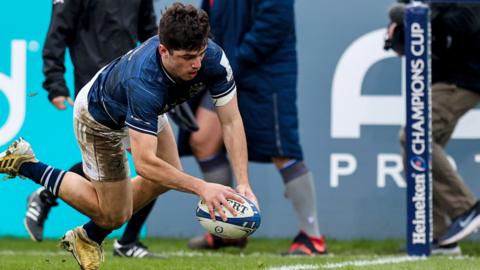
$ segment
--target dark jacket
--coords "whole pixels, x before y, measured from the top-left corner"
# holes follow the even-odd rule
[[[274,92],[281,86],[291,88],[295,93],[297,74],[297,61],[295,27],[293,0],[216,0],[210,9],[209,0],[204,0],[202,6],[209,14],[214,41],[223,48],[229,60],[234,72],[237,85],[241,89],[245,87],[259,87],[265,91]],[[269,81],[264,81],[267,76]]]
[[[138,42],[142,42],[157,33],[157,25],[152,0],[61,0],[54,1],[50,24],[43,50],[43,70],[45,77],[43,87],[49,92],[48,96],[50,100],[58,96],[70,96],[64,77],[65,69],[64,59],[66,48],[68,48],[74,68],[75,92],[75,97],[80,90],[95,74],[99,69],[136,46]]]
[[[445,82],[452,83],[469,90],[480,92],[480,4],[431,4],[432,26],[432,82]]]

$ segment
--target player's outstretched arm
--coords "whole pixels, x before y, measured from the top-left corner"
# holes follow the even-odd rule
[[[258,205],[256,197],[251,189],[248,177],[248,160],[247,147],[244,128],[242,120],[237,103],[237,98],[235,95],[229,102],[224,105],[217,107],[217,111],[222,127],[223,140],[228,152],[230,159],[238,184],[236,189],[241,194],[250,199]]]
[[[129,133],[131,145],[131,150],[136,170],[140,176],[162,186],[177,190],[196,194],[202,198],[208,206],[213,220],[215,210],[217,210],[225,221],[227,216],[221,210],[223,205],[235,216],[236,212],[226,200],[231,199],[239,201],[243,201],[239,196],[235,195],[234,190],[229,187],[212,183],[208,183],[200,179],[182,172],[157,156],[157,137],[129,129]],[[174,151],[167,149],[161,149],[167,151]],[[170,128],[167,132],[171,132]]]

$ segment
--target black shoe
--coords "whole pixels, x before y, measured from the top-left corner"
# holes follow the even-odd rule
[[[477,230],[480,225],[480,201],[477,201],[475,205],[455,219],[449,227],[447,231],[443,236],[439,238],[439,244],[443,246],[443,245],[447,245],[458,242],[469,235]]]
[[[189,240],[188,245],[189,249],[200,250],[216,250],[223,247],[236,247],[242,249],[246,247],[248,241],[247,238],[235,239],[223,239],[219,237],[209,233],[205,233],[204,235],[195,237]]]
[[[115,256],[133,258],[161,258],[161,256],[151,253],[145,245],[138,241],[132,244],[124,245],[120,244],[117,240],[115,240],[113,246],[113,255]]]
[[[51,207],[58,205],[54,196],[49,192],[42,187],[37,190],[30,195],[27,200],[27,211],[24,220],[24,225],[32,240],[38,242],[43,240],[43,234],[44,224],[50,211]]]
[[[437,241],[433,240],[435,241],[432,244],[431,255],[441,255],[454,256],[458,256],[462,255],[461,247],[457,244],[459,243],[454,243],[446,245],[439,245]]]

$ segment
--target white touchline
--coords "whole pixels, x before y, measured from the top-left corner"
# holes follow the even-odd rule
[[[309,270],[318,269],[319,267],[319,265],[303,264],[299,264],[297,265],[287,265],[276,267],[272,267],[265,269],[268,270]]]
[[[393,264],[412,261],[425,260],[427,257],[419,257],[403,256],[401,257],[391,257],[381,258],[373,260],[365,260],[349,261],[336,263],[316,264],[318,265],[308,264],[286,265],[275,267],[266,268],[269,270],[303,270],[324,269],[329,269],[342,268],[350,266],[358,266],[360,267],[365,266],[376,265],[389,264]]]
[[[427,257],[403,256],[401,257],[391,257],[381,258],[374,260],[352,261],[343,262],[339,263],[329,263],[321,265],[319,266],[322,268],[328,269],[341,268],[349,266],[363,266],[376,265],[389,264],[393,264],[412,261],[425,260],[426,258]]]

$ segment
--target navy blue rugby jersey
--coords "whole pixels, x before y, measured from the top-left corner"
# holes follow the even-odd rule
[[[230,65],[222,49],[214,41],[209,40],[201,68],[193,80],[181,82],[175,82],[164,69],[158,47],[160,42],[159,37],[155,36],[146,41],[142,45],[107,65],[97,78],[88,95],[88,110],[96,121],[112,129],[120,129],[126,126],[140,132],[155,135],[157,134],[157,123],[158,115],[165,113],[175,106],[191,98],[206,88],[210,93],[216,106],[224,105],[235,95],[236,89]]]

